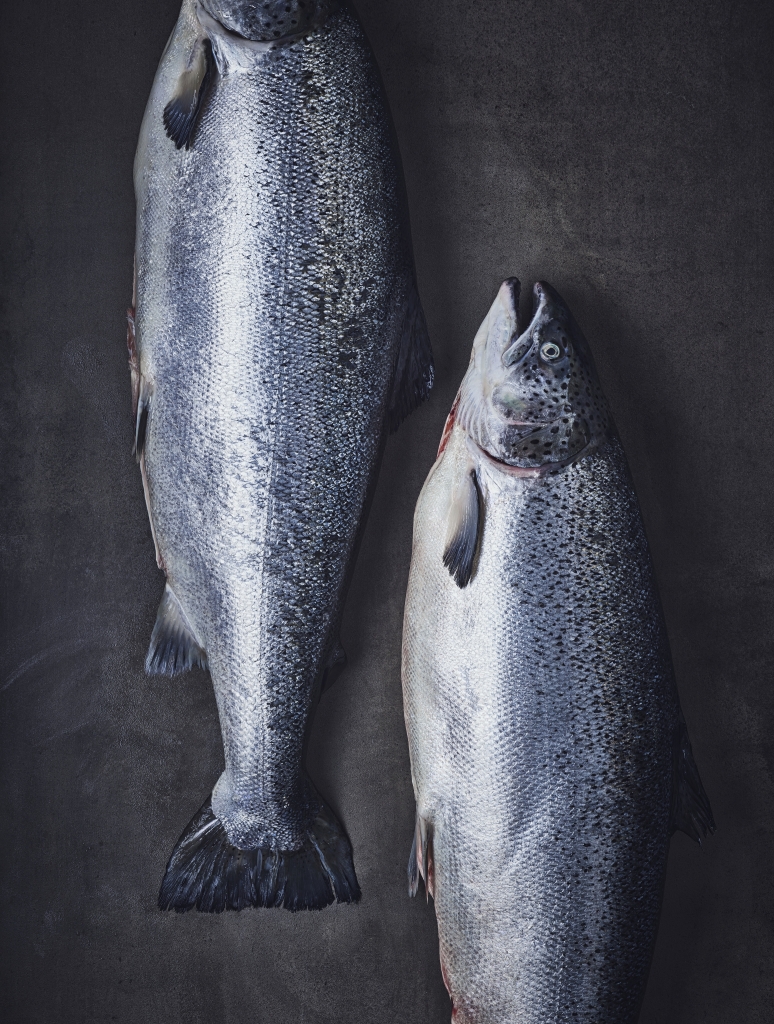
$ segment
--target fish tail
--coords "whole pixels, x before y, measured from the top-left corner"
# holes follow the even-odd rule
[[[300,849],[295,851],[260,848],[243,850],[231,844],[224,827],[213,811],[209,797],[181,835],[169,860],[158,898],[159,909],[183,912],[194,908],[204,912],[219,913],[225,910],[240,910],[250,906],[283,907],[291,911],[322,908],[336,901],[345,903],[358,902],[360,890],[354,870],[351,846],[337,818],[324,802]]]
[[[700,844],[702,839],[715,832],[716,827],[707,795],[702,784],[693,755],[686,724],[682,716],[675,730],[673,753],[673,781],[671,815],[671,824],[672,832],[680,830]]]

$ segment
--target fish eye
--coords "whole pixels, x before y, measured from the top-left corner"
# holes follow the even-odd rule
[[[552,361],[556,360],[561,354],[561,348],[555,343],[550,341],[543,344],[540,349],[540,354],[545,360]]]

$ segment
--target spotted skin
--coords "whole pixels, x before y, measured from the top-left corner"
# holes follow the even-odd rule
[[[403,639],[404,702],[418,820],[431,838],[434,900],[443,970],[458,1024],[634,1024],[645,986],[658,920],[672,820],[676,736],[683,729],[668,642],[635,491],[584,341],[557,293],[537,285],[535,318],[523,336],[517,330],[518,283],[505,284],[479,338],[467,383],[444,450],[431,471],[417,504]],[[443,565],[444,523],[459,476],[469,472],[472,461],[482,497],[480,541],[474,572],[467,586],[459,587]],[[583,421],[584,445],[567,464],[572,432],[549,448],[512,441],[511,424],[497,405],[498,387],[524,399],[520,417]],[[562,346],[565,369],[535,372],[536,354],[549,341]],[[519,345],[525,349],[492,380],[481,353],[495,363]],[[478,425],[474,438],[462,423]]]
[[[549,285],[540,282],[535,289],[536,312],[526,332],[517,334],[519,287],[517,279],[506,280],[490,313],[475,339],[471,365],[461,385],[457,419],[472,439],[493,455],[516,467],[532,468],[557,466],[575,458],[580,451],[603,435],[610,416],[597,378],[588,344],[562,301]]]

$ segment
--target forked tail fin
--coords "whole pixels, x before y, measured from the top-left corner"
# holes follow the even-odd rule
[[[232,845],[208,798],[180,837],[170,858],[158,898],[159,909],[185,911],[195,908],[205,912],[217,913],[227,910],[240,910],[250,906],[283,907],[291,911],[322,908],[336,901],[346,903],[357,902],[361,895],[354,869],[350,843],[334,814],[324,802],[300,849],[295,852],[261,848],[243,850]]]
[[[686,724],[681,714],[680,720],[675,730],[673,753],[673,781],[671,815],[671,831],[680,830],[700,844],[702,839],[715,832],[716,828],[709,801],[703,787],[693,755]]]

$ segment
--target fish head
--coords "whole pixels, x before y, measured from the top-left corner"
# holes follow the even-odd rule
[[[601,441],[611,424],[607,404],[599,383],[588,343],[560,295],[546,282],[535,283],[533,319],[522,333],[519,328],[519,281],[510,277],[502,285],[474,341],[471,363],[461,388],[457,421],[480,448],[499,461],[524,469],[548,469],[571,463],[592,443]]]
[[[200,0],[201,5],[207,13],[229,31],[249,40],[259,42],[270,42],[300,35],[320,24],[334,6],[332,0]]]

